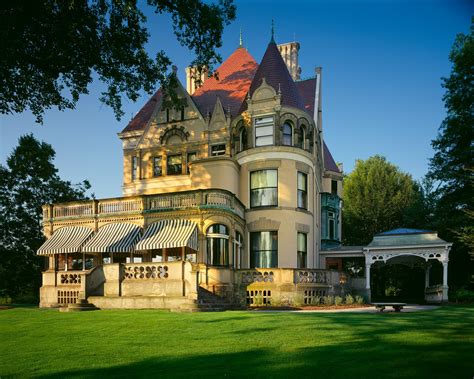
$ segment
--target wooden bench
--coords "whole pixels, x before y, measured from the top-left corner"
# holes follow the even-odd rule
[[[382,302],[380,303],[371,303],[371,305],[374,305],[376,309],[382,312],[384,311],[386,307],[390,307],[391,306],[395,311],[396,312],[400,312],[403,308],[403,307],[407,305],[406,303],[398,303],[386,302]]]

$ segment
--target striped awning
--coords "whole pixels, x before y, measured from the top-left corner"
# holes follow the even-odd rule
[[[37,251],[37,255],[49,255],[79,252],[84,243],[92,236],[93,232],[91,228],[75,226],[70,226],[68,227],[63,227],[53,232],[52,236],[47,240],[44,243]]]
[[[194,250],[198,251],[198,229],[197,224],[189,220],[164,220],[152,224],[148,226],[143,237],[136,247],[136,251],[140,251],[154,249],[172,248],[181,247],[188,247]]]
[[[94,236],[86,243],[82,249],[83,252],[92,253],[129,253],[133,251],[136,244],[139,240],[141,235],[141,229],[138,225],[127,223],[112,223],[102,226]]]

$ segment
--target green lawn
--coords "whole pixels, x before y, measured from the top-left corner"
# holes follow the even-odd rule
[[[252,377],[377,378],[381,377],[432,378],[472,378],[474,374],[474,306],[451,306],[432,311],[394,314],[320,313],[277,313],[241,312],[178,314],[156,311],[102,311],[75,313],[60,313],[56,310],[44,310],[33,308],[19,308],[0,311],[0,377],[14,376],[79,377],[128,377],[132,376],[175,377]]]

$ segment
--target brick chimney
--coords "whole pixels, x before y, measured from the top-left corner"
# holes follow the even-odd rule
[[[290,74],[294,81],[300,80],[301,72],[301,68],[298,64],[298,61],[300,45],[298,42],[288,42],[290,43],[281,44],[277,45],[281,55],[288,69]]]
[[[192,95],[196,90],[198,88],[202,85],[207,78],[207,69],[205,68],[202,69],[200,76],[201,83],[197,87],[196,84],[196,78],[197,78],[199,74],[197,68],[198,67],[186,67],[185,71],[186,73],[186,88],[189,94]]]

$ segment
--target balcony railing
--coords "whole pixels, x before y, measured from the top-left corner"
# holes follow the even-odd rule
[[[208,190],[199,190],[170,194],[148,195],[133,197],[118,198],[99,200],[92,200],[68,203],[48,205],[43,206],[43,221],[52,220],[57,220],[71,218],[85,218],[134,213],[146,213],[195,208],[218,208],[227,210],[232,212],[243,218],[245,210],[243,205],[234,194],[224,190],[214,189]]]

